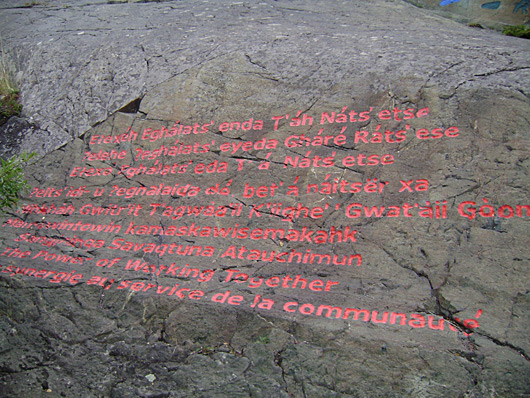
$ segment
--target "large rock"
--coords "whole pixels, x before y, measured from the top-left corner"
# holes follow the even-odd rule
[[[529,260],[528,213],[529,50],[525,41],[463,26],[401,1],[368,2],[172,2],[162,3],[68,2],[69,7],[2,5],[2,35],[11,47],[20,49],[22,94],[28,124],[46,132],[69,132],[73,139],[26,169],[32,187],[19,210],[5,216],[0,229],[1,392],[6,396],[220,397],[527,396],[530,371],[528,328],[530,307],[526,274]]]

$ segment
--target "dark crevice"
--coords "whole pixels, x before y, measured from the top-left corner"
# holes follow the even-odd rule
[[[419,270],[410,265],[404,264],[392,255],[392,253],[380,245],[381,249],[398,265],[403,268],[414,272],[418,277],[423,278],[428,282],[431,292],[431,296],[435,301],[435,305],[434,314],[443,318],[455,328],[464,333],[470,334],[474,331],[465,326],[459,319],[454,316],[453,311],[448,307],[452,306],[443,297],[440,292],[440,290],[447,281],[447,278],[442,285],[436,288],[433,285],[428,274],[422,270]]]
[[[416,270],[414,267],[403,264],[397,259],[387,250],[383,247],[380,248],[386,253],[400,266],[413,272],[419,277],[425,278],[429,284],[432,296],[435,300],[435,314],[442,317],[447,321],[455,328],[467,335],[474,333],[478,335],[486,338],[499,346],[507,347],[519,353],[525,360],[530,361],[530,357],[523,349],[508,342],[504,342],[475,328],[471,329],[465,326],[463,322],[459,318],[455,317],[454,312],[450,309],[450,305],[443,297],[440,293],[440,290],[447,281],[446,279],[443,284],[437,288],[434,288],[429,276],[422,270]],[[467,358],[466,359],[479,363],[474,357],[473,359]]]
[[[139,97],[132,101],[127,104],[118,110],[118,112],[130,114],[135,114],[139,112],[140,105],[143,98],[144,97]]]
[[[507,72],[513,72],[521,70],[530,69],[530,67],[519,66],[519,67],[504,68],[497,70],[473,75],[476,77],[484,77],[500,73]]]
[[[499,346],[503,347],[507,347],[519,353],[525,360],[530,362],[530,357],[523,349],[512,344],[508,342],[504,342],[496,338],[478,330],[475,330],[475,334],[476,333],[481,336],[486,338],[494,343]]]

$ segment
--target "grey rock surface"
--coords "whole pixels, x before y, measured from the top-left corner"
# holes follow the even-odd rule
[[[71,140],[70,136],[64,132],[60,131],[52,131],[44,130],[33,124],[29,123],[27,119],[14,116],[9,119],[6,123],[0,126],[0,152],[3,158],[7,159],[24,152],[29,153],[34,152],[41,156],[54,150],[58,147]]]
[[[530,395],[529,282],[527,274],[530,259],[527,210],[529,194],[530,71],[528,41],[461,25],[401,1],[114,2],[102,1],[43,2],[30,6],[21,1],[5,1],[0,7],[0,34],[18,61],[24,115],[7,126],[21,125],[45,156],[26,170],[33,188],[24,200],[25,207],[4,216],[0,228],[0,396],[175,397],[522,397]],[[259,239],[264,228],[358,231],[352,242],[309,243],[284,238]],[[236,270],[263,279],[288,276],[339,282],[327,291],[269,285],[254,286],[225,278]],[[201,226],[212,228],[246,228],[257,231],[253,239],[192,234],[130,233],[130,223],[161,228]],[[306,186],[336,180],[353,182],[388,181],[381,192],[306,192]],[[356,202],[368,207],[412,204],[414,217],[352,217],[346,209]],[[329,254],[340,258],[362,254],[361,266],[284,260],[292,252]],[[142,250],[147,245],[172,245],[212,247],[214,256],[171,254]],[[327,206],[323,216],[291,218],[268,204]],[[136,195],[142,189],[163,184],[200,187],[198,195]],[[180,216],[174,208],[209,207],[213,202],[243,216]],[[395,164],[371,166],[345,163],[344,158],[361,153],[394,156]],[[210,280],[161,272],[171,263],[215,272]],[[318,145],[287,146],[286,136],[338,137],[342,131],[347,138]],[[51,282],[28,268],[83,274],[78,283]],[[329,123],[321,115],[345,110],[369,113],[365,120]],[[360,132],[403,131],[407,137],[400,141],[356,139]],[[205,297],[195,301],[164,295],[174,285],[202,291]],[[334,163],[292,167],[286,159],[333,155]],[[447,217],[419,218],[418,207],[445,202]],[[288,254],[269,262],[264,255],[228,254],[231,247]],[[186,126],[198,132],[159,139],[150,133]],[[392,109],[429,109],[428,117],[409,119],[392,113]],[[316,316],[316,307],[367,309],[353,316],[336,316],[338,309]],[[168,165],[188,165],[184,172],[147,174],[147,168]],[[276,194],[250,195],[248,186],[281,184]],[[424,128],[447,132],[440,139],[418,139]],[[228,291],[243,303],[217,303],[211,299]],[[401,182],[428,180],[428,189],[407,190]],[[275,301],[272,309],[250,306],[258,296]],[[298,111],[315,119],[312,124],[293,126]],[[6,141],[5,150],[32,149],[32,144]],[[170,156],[162,150],[171,146],[195,148]],[[229,188],[231,195],[206,194],[208,187]],[[476,218],[462,210],[466,202],[476,203]],[[93,225],[120,225],[120,230],[91,229]],[[287,194],[287,185],[300,185],[300,195]],[[255,144],[262,140],[279,142],[273,149]],[[73,212],[47,211],[53,207],[75,207]],[[102,169],[102,175],[89,175],[79,169]],[[481,209],[483,204],[494,206],[495,217]],[[115,159],[102,158],[101,152],[113,152]],[[245,129],[229,123],[250,121]],[[263,203],[261,217],[251,210]],[[124,250],[126,239],[138,248]],[[457,137],[446,131],[458,125]],[[83,238],[82,247],[68,243]],[[110,212],[115,204],[127,210]]]
[[[58,145],[65,142],[65,134],[77,137],[125,105],[144,95],[162,82],[221,55],[243,53],[253,62],[263,61],[269,76],[296,85],[301,78],[311,80],[312,96],[333,88],[347,74],[360,76],[359,70],[371,70],[376,78],[372,85],[387,85],[404,77],[411,78],[419,84],[433,83],[442,70],[463,79],[448,86],[454,88],[460,83],[469,85],[476,79],[487,79],[507,66],[509,70],[527,66],[527,59],[517,49],[526,47],[527,43],[474,30],[428,16],[421,10],[398,1],[334,4],[260,2],[155,2],[121,3],[102,1],[39,2],[29,8],[24,1],[5,1],[0,6],[0,17],[3,21],[0,33],[19,70],[24,113],[33,125],[58,136]],[[483,43],[490,53],[486,62],[482,62]],[[349,60],[350,69],[345,69],[339,59]],[[386,81],[379,83],[375,72],[382,73]],[[494,36],[497,47],[488,46]],[[426,29],[434,23],[438,29]],[[502,78],[511,78],[507,72]]]

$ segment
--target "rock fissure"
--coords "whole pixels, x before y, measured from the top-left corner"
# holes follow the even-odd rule
[[[527,361],[530,361],[530,357],[523,349],[512,344],[508,342],[499,340],[499,339],[492,336],[488,334],[481,330],[474,330],[474,332],[481,336],[486,338],[494,343],[499,346],[503,347],[507,347],[516,352],[523,358]]]
[[[0,348],[2,369],[18,369],[43,365],[25,373],[0,373],[0,396],[31,396],[48,393],[69,396],[231,397],[409,396],[524,396],[530,375],[527,343],[528,297],[516,293],[530,291],[524,269],[529,245],[524,229],[528,199],[528,75],[526,42],[465,26],[432,15],[428,6],[447,14],[481,12],[478,18],[525,18],[502,2],[488,2],[488,9],[462,1],[443,6],[437,0],[421,0],[424,10],[410,7],[399,0],[343,3],[318,0],[227,5],[220,0],[164,2],[73,1],[16,10],[25,0],[4,0],[0,9],[0,33],[22,67],[18,73],[24,114],[0,132],[7,154],[34,148],[46,155],[25,169],[33,190],[20,203],[41,206],[69,204],[76,209],[70,214],[8,212],[5,218],[41,223],[30,229],[0,222],[5,255],[0,264]],[[318,187],[337,178],[341,181],[389,181],[383,192],[333,193],[307,191],[308,183]],[[74,270],[83,274],[82,282],[71,286],[3,271],[11,265],[53,271]],[[177,277],[124,268],[131,260],[161,268],[165,264],[216,272],[210,281],[199,281],[192,273]],[[286,239],[287,229],[332,232],[336,235],[356,229],[355,241],[299,242]],[[380,123],[382,132],[411,125],[404,143],[355,142],[356,129],[373,131]],[[288,148],[284,141],[289,135],[338,135],[345,125],[345,144]],[[205,133],[142,138],[145,131],[171,127],[177,121],[189,125],[213,122]],[[78,221],[120,225],[120,231],[43,230],[49,222]],[[287,252],[296,260],[289,264],[221,254],[230,245],[258,253]],[[395,157],[392,165],[342,166],[342,156],[390,152]],[[369,121],[320,124],[323,112],[339,112],[347,105],[357,111],[371,110]],[[74,236],[105,241],[101,248],[72,248],[84,265],[59,263],[52,256],[73,255],[65,245]],[[185,257],[142,250],[171,243],[215,249],[211,258],[196,252]],[[177,141],[183,145],[209,145],[208,151],[150,158],[150,152]],[[195,196],[134,194],[160,184],[201,188]],[[199,300],[180,300],[175,294],[164,296],[148,285],[173,286],[205,292]],[[327,208],[321,217],[289,217],[271,206],[282,203],[282,209],[295,206]],[[265,121],[262,130],[217,131],[221,122],[246,121],[252,118]],[[327,264],[327,257],[362,254],[362,268]],[[147,167],[182,163],[190,162],[184,173],[147,174]],[[276,148],[242,150],[238,145],[264,138],[277,140]],[[392,109],[429,109],[429,115],[404,121]],[[87,188],[81,196],[50,197],[44,189]],[[205,209],[215,201],[217,214],[178,215],[176,207]],[[407,192],[399,189],[399,181],[428,179],[428,187]],[[390,205],[417,204],[412,217],[390,214]],[[101,137],[122,135],[129,128],[138,133],[134,141],[102,142]],[[110,205],[139,204],[138,212],[111,214]],[[26,232],[58,242],[49,248],[42,241],[14,240]],[[313,164],[311,157],[328,157],[336,151],[333,167]],[[124,159],[101,160],[95,155],[115,149]],[[274,286],[286,278],[298,278],[296,289]],[[298,113],[313,117],[311,125],[295,126]],[[102,209],[99,215],[79,213],[87,203]],[[345,214],[347,206],[358,202],[362,215]],[[448,126],[457,126],[458,137],[438,133]],[[139,251],[114,242],[121,238],[138,244]],[[284,182],[275,194],[264,189]],[[338,283],[325,292],[318,287],[327,283]],[[299,194],[286,194],[291,185],[297,185]],[[210,172],[216,162],[227,168]],[[142,233],[131,236],[129,225]],[[234,280],[224,283],[229,270]],[[429,130],[419,139],[420,128]]]

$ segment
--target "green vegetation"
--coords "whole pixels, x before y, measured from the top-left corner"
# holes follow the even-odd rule
[[[27,154],[25,152],[19,156],[15,156],[8,160],[1,159],[0,176],[0,213],[5,213],[9,208],[17,207],[20,196],[30,188],[24,175],[24,169],[25,163],[35,155],[35,153]]]
[[[260,336],[259,338],[258,336],[257,343],[264,344],[268,344],[270,343],[270,339],[269,336]]]
[[[30,2],[26,2],[24,5],[25,8],[30,8],[36,6],[41,5],[39,1],[34,0]]]
[[[13,92],[6,94],[0,94],[0,125],[4,124],[10,117],[20,115],[22,107],[18,102],[18,98],[19,92],[14,90]]]
[[[19,91],[15,83],[11,66],[9,59],[0,40],[0,125],[4,124],[11,116],[19,116],[23,107],[18,103]]]
[[[24,192],[30,188],[24,176],[24,169],[26,162],[36,155],[35,153],[27,154],[25,152],[19,156],[14,156],[8,160],[1,159],[0,172],[0,214],[4,213],[9,209],[17,206],[20,197]],[[10,117],[20,115],[22,107],[18,102],[19,95],[19,91],[15,82],[12,65],[0,37],[0,125],[4,124]]]
[[[503,29],[503,34],[510,36],[519,37],[523,38],[530,39],[530,27],[523,25],[517,25],[513,26],[508,26]]]

